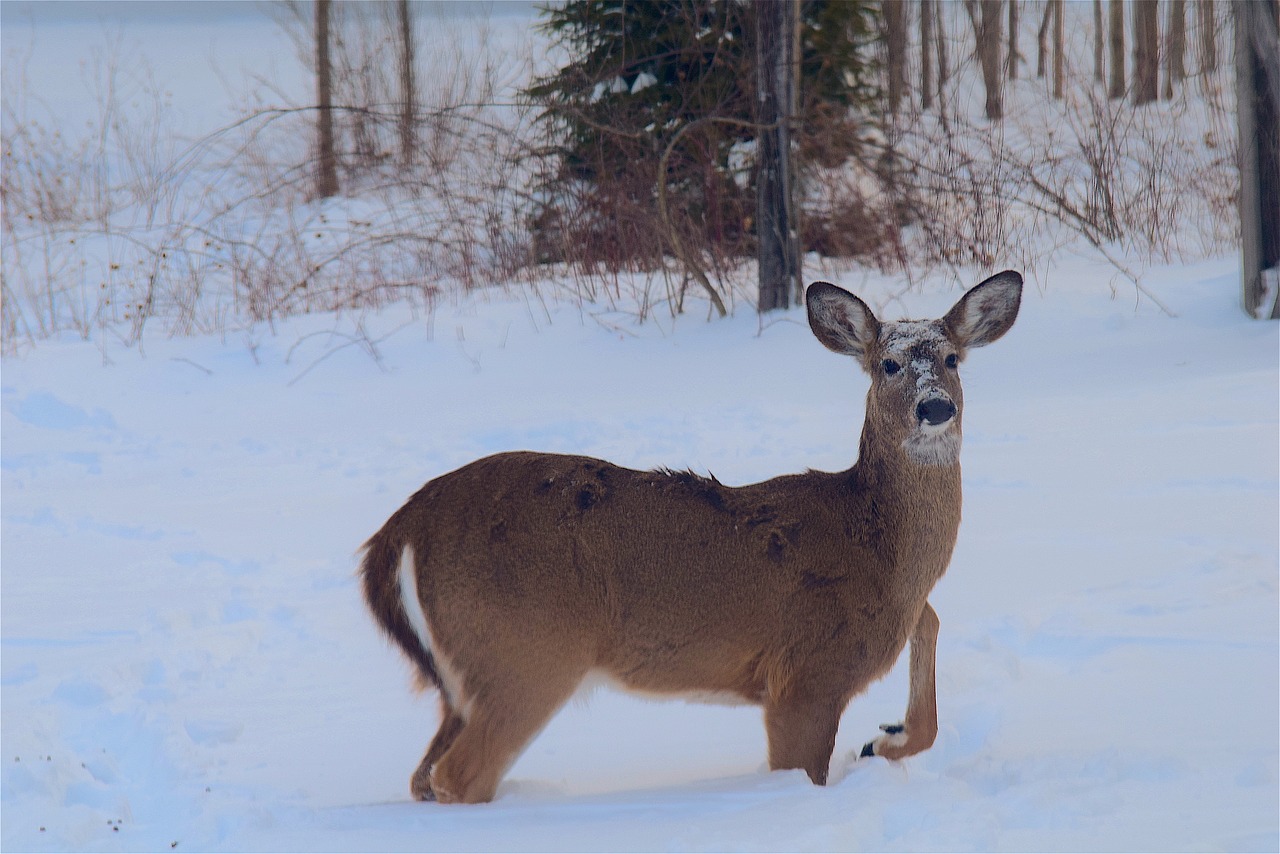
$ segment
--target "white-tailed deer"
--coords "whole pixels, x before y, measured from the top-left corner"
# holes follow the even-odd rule
[[[905,719],[866,745],[862,754],[900,759],[931,747],[937,733],[934,670],[938,618],[926,599],[950,562],[961,514],[961,384],[956,368],[968,349],[994,342],[1009,329],[1019,311],[1022,277],[1007,270],[974,287],[940,320],[881,323],[861,300],[832,284],[817,282],[807,290],[808,317],[814,335],[831,350],[854,357],[871,378],[858,462],[839,474],[810,471],[737,488],[686,472],[632,470],[587,457],[521,452],[490,456],[428,482],[367,542],[361,570],[365,598],[380,626],[414,663],[421,682],[440,691],[443,720],[410,782],[418,799],[468,803],[489,801],[511,763],[590,673],[640,693],[721,698],[763,706],[771,769],[804,769],[815,784],[825,784],[841,714],[853,696],[886,674],[910,642],[910,692]]]

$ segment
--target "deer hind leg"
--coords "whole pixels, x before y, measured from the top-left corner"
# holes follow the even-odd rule
[[[785,692],[765,703],[765,723],[768,742],[770,770],[803,769],[815,785],[826,785],[830,761],[834,748],[842,705],[838,698],[828,698],[823,695],[794,690]]]
[[[442,754],[430,772],[429,788],[440,803],[482,803],[492,800],[502,776],[526,746],[574,692],[588,669],[584,667],[561,667],[554,673],[508,674],[506,679],[490,678],[488,690],[471,699],[467,720],[442,749]],[[434,741],[423,765],[437,745]]]
[[[431,770],[452,745],[464,727],[465,721],[452,707],[442,695],[441,701],[442,719],[440,727],[431,742],[421,762],[411,778],[410,789],[415,799],[422,801],[435,801],[436,796],[431,786]]]
[[[891,760],[899,760],[923,751],[932,746],[937,733],[936,692],[935,679],[936,645],[940,621],[927,601],[910,639],[910,684],[908,704],[905,720],[899,724],[880,726],[885,733],[865,745],[861,753],[862,757],[881,756]]]

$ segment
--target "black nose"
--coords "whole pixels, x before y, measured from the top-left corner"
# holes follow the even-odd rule
[[[917,405],[916,412],[919,423],[927,422],[932,425],[938,425],[944,423],[954,417],[956,413],[956,406],[949,400],[938,398],[922,401]]]

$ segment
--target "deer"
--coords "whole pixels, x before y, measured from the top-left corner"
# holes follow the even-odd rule
[[[927,599],[950,562],[961,518],[961,385],[958,368],[968,350],[995,342],[1009,330],[1020,308],[1022,276],[1005,270],[970,288],[941,320],[882,322],[860,298],[829,282],[813,282],[804,295],[810,328],[821,344],[856,361],[871,378],[857,461],[837,474],[812,470],[734,488],[688,470],[634,470],[585,456],[516,451],[485,457],[427,482],[365,543],[359,572],[365,601],[380,628],[411,662],[420,688],[438,690],[442,722],[409,782],[414,799],[447,803],[488,803],[514,760],[586,680],[640,693],[762,706],[770,770],[802,769],[816,785],[826,785],[840,718],[853,698],[888,673],[909,643],[909,692],[904,719],[865,744],[859,756],[901,760],[932,747],[938,732],[934,662],[940,621]]]

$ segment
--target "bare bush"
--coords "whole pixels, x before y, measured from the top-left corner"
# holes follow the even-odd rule
[[[153,324],[166,334],[221,333],[306,312],[359,312],[399,302],[426,313],[443,295],[521,281],[554,298],[575,300],[603,318],[651,319],[659,309],[674,315],[705,294],[697,275],[709,275],[727,306],[752,305],[752,201],[745,192],[755,156],[751,141],[736,142],[725,167],[708,154],[725,142],[716,119],[690,123],[669,154],[681,164],[658,175],[663,151],[638,150],[623,168],[601,162],[611,181],[592,187],[560,183],[564,197],[549,205],[546,177],[560,167],[530,104],[514,96],[534,77],[535,53],[525,33],[437,20],[419,22],[412,158],[398,156],[403,136],[396,24],[380,7],[339,5],[345,15],[334,86],[343,196],[314,200],[314,108],[260,81],[240,119],[182,147],[169,116],[170,104],[143,62],[122,63],[119,37],[85,66],[85,84],[98,110],[83,133],[72,134],[7,72],[2,126],[0,286],[0,333],[5,351],[68,331],[138,343]],[[974,50],[963,7],[933,4],[939,85],[927,111],[904,98],[904,108],[874,134],[841,134],[849,116],[816,113],[800,139],[804,167],[799,180],[802,242],[820,257],[918,274],[936,266],[1045,265],[1062,247],[1085,245],[1107,257],[1164,260],[1220,252],[1237,240],[1235,134],[1216,78],[1208,71],[1161,103],[1135,108],[1129,98],[1109,98],[1093,74],[1090,25],[1070,27],[1062,100],[1051,101],[1043,80],[1005,81],[1005,119],[985,122],[982,81],[973,63],[952,69],[945,60]],[[664,178],[682,191],[661,228],[655,226],[655,193]],[[684,259],[664,229],[695,236]],[[1084,24],[1090,9],[1065,5]]]
[[[1096,80],[1089,61],[1093,32],[1078,26],[1066,48],[1063,99],[1051,100],[1044,80],[1008,81],[1005,101],[1014,106],[999,123],[972,119],[973,110],[917,112],[899,118],[892,127],[883,154],[893,167],[876,169],[886,193],[902,203],[881,208],[898,219],[908,263],[926,266],[1041,262],[1065,245],[1084,243],[1112,259],[1123,256],[1160,260],[1202,256],[1234,245],[1238,223],[1230,210],[1236,178],[1230,116],[1220,98],[1184,87],[1173,100],[1136,109],[1129,99],[1111,99]],[[957,78],[942,101],[962,105],[968,83]]]
[[[4,217],[3,335],[6,350],[71,329],[87,337],[96,329],[110,329],[128,343],[138,343],[153,318],[172,334],[219,331],[314,311],[359,311],[403,300],[427,309],[443,293],[510,280],[530,262],[522,202],[528,181],[528,108],[508,97],[530,74],[531,50],[517,38],[488,51],[485,32],[429,21],[421,64],[427,71],[414,135],[418,145],[411,164],[387,153],[401,138],[399,104],[385,98],[390,60],[370,26],[358,28],[343,52],[339,89],[347,99],[334,108],[343,128],[364,130],[345,136],[341,153],[348,196],[322,201],[311,199],[313,107],[305,103],[257,107],[229,125],[179,150],[159,92],[118,75],[118,53],[101,55],[90,67],[103,118],[89,137],[72,140],[47,131],[28,113],[22,98],[5,98],[3,191]],[[282,97],[265,81],[251,99],[259,104]]]

